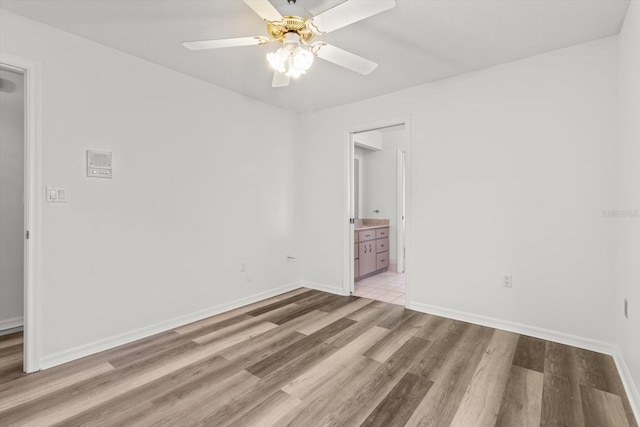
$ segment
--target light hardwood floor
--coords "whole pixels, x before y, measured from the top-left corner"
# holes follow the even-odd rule
[[[255,426],[359,426],[583,426],[637,426],[612,357],[526,336],[407,310],[398,305],[356,297],[343,297],[306,289],[301,289],[38,373],[21,374],[22,336],[17,334],[0,337],[0,425],[121,426]]]

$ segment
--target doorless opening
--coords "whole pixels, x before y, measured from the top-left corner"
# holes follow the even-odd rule
[[[0,335],[18,334],[23,330],[24,306],[23,298],[24,292],[24,209],[23,205],[24,181],[24,80],[22,72],[0,68],[0,237]]]
[[[410,301],[409,225],[409,180],[410,124],[409,117],[402,117],[360,126],[346,132],[347,197],[345,210],[348,218],[344,231],[345,251],[348,255],[344,261],[344,291],[351,294],[408,306]]]
[[[34,372],[40,369],[39,327],[39,294],[38,290],[40,265],[39,255],[41,200],[43,194],[40,183],[40,104],[39,100],[40,86],[40,64],[9,54],[0,52],[0,71],[22,76],[23,93],[18,95],[23,101],[21,112],[23,133],[22,138],[22,162],[13,158],[13,165],[22,166],[22,187],[18,190],[20,194],[20,209],[22,217],[18,214],[14,224],[20,234],[18,246],[22,246],[22,270],[21,283],[23,287],[22,292],[23,352],[23,371]],[[12,85],[7,83],[6,90],[12,91]],[[10,94],[3,91],[0,95],[4,98]],[[20,304],[15,297],[14,304]]]

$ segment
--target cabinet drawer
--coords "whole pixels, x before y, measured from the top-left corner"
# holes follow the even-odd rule
[[[376,231],[376,238],[382,238],[389,237],[389,228],[382,228],[374,230]]]
[[[375,239],[376,237],[376,230],[374,229],[372,230],[363,230],[358,232],[358,241],[361,242]]]
[[[360,232],[356,231],[354,233],[354,242],[357,243],[359,242],[358,236],[359,238],[359,233]]]
[[[388,238],[385,238],[381,239],[377,239],[376,242],[376,252],[378,253],[386,251],[390,250],[389,249],[389,240]]]
[[[376,270],[381,270],[379,269],[387,268],[389,265],[389,261],[388,256],[389,252],[383,252],[377,254],[376,265]]]
[[[359,251],[358,247],[358,243],[355,243],[354,246],[354,259],[358,259],[359,255],[358,253]]]

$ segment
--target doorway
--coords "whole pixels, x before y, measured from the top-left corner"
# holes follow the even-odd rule
[[[24,181],[24,75],[20,72],[0,67],[0,344],[3,350],[0,360],[0,370],[9,376],[20,374],[23,370],[24,282],[24,208],[23,203]]]
[[[12,281],[9,302],[11,309],[0,308],[3,312],[0,316],[10,319],[1,329],[8,334],[0,336],[5,337],[4,344],[15,341],[5,339],[9,336],[16,338],[15,331],[22,327],[22,336],[17,337],[22,344],[21,355],[14,355],[15,368],[20,372],[34,372],[40,369],[39,350],[39,308],[38,291],[40,264],[39,256],[41,201],[43,194],[40,183],[40,126],[41,120],[39,96],[41,64],[6,53],[0,52],[0,70],[2,77],[0,92],[3,120],[8,117],[11,123],[2,123],[2,132],[11,130],[14,134],[10,138],[3,134],[1,140],[13,140],[11,149],[2,148],[2,161],[7,160],[9,166],[2,165],[3,176],[12,187],[8,194],[12,202],[7,204],[7,208],[11,210],[11,238],[2,229],[2,240],[10,240],[23,253],[15,252],[8,258],[1,257],[12,264],[11,273],[2,274],[4,288],[4,278],[12,277]],[[3,175],[10,170],[13,177],[9,180]],[[8,217],[2,205],[4,220]]]
[[[19,334],[23,330],[24,306],[23,298],[24,292],[24,214],[23,201],[24,185],[24,75],[17,71],[0,68],[0,335]]]
[[[350,225],[345,240],[349,242],[349,265],[348,289],[350,294],[409,307],[410,287],[408,277],[409,264],[407,260],[409,219],[408,212],[408,161],[410,138],[410,123],[407,117],[376,123],[351,130],[348,136],[348,159],[349,195],[347,204],[350,215]]]

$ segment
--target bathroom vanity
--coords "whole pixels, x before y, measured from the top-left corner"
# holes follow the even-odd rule
[[[354,275],[356,280],[379,273],[386,270],[389,265],[389,220],[356,220],[354,236]]]

